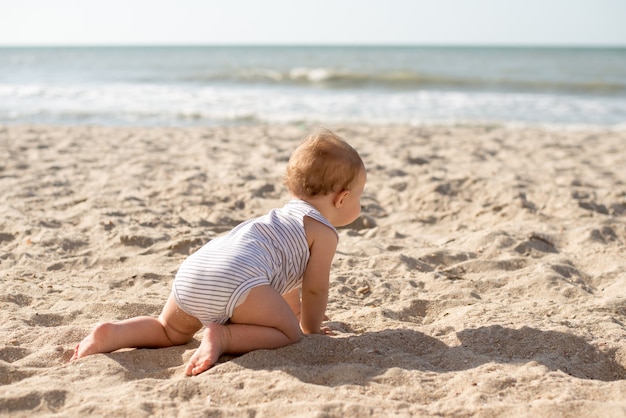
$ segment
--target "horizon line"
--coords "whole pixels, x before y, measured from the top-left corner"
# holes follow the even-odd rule
[[[310,43],[306,42],[300,43],[212,43],[205,42],[146,43],[95,43],[32,43],[0,44],[0,48],[58,48],[62,47],[73,48],[87,47],[88,48],[127,47],[131,48],[136,47],[423,47],[428,48],[432,47],[453,48],[472,47],[495,48],[616,48],[626,48],[626,43],[591,43],[587,44],[575,43],[460,43],[414,43],[410,42],[384,43],[365,43],[361,42],[353,43]]]

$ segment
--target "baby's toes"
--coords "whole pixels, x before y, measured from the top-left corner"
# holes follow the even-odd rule
[[[70,361],[73,361],[78,359],[78,353],[80,345],[81,344],[77,344],[75,347],[74,353],[70,359]]]
[[[208,359],[201,359],[192,357],[186,367],[185,372],[186,376],[194,376],[199,374],[209,369],[212,365]]]

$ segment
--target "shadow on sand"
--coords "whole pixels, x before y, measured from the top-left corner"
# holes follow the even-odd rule
[[[275,369],[285,371],[306,382],[331,386],[343,384],[360,384],[392,367],[441,373],[468,370],[487,363],[516,364],[536,362],[553,371],[561,371],[577,378],[610,381],[626,379],[626,368],[616,360],[615,351],[603,352],[586,342],[583,338],[566,333],[540,330],[527,327],[515,329],[495,325],[473,329],[467,329],[457,333],[461,345],[451,347],[437,339],[413,330],[388,330],[364,333],[360,335],[346,338],[330,338],[323,336],[308,336],[299,344],[272,351],[264,350],[250,353],[232,360],[243,367],[254,369]],[[360,365],[358,372],[354,366],[349,373],[341,373],[342,365]],[[317,373],[310,373],[312,368],[302,366],[316,366]],[[338,373],[329,373],[333,368]]]

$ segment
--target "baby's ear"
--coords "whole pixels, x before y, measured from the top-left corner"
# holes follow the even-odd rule
[[[350,194],[350,190],[344,190],[336,193],[333,202],[336,208],[339,208],[343,206],[345,198]]]

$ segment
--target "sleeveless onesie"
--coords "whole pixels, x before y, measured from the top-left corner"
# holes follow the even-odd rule
[[[226,234],[210,241],[184,261],[176,274],[172,288],[172,294],[180,308],[187,313],[199,319],[201,323],[227,323],[237,305],[242,302],[249,291],[256,286],[270,285],[282,295],[301,285],[310,254],[304,228],[304,217],[308,216],[328,226],[336,233],[336,229],[311,205],[299,199],[294,199],[281,208],[274,209],[265,215],[242,223]]]

